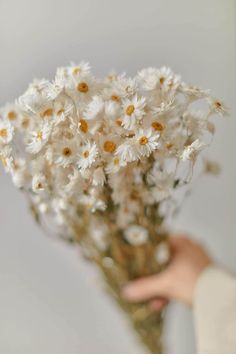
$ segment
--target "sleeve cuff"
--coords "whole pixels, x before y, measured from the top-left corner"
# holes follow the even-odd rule
[[[230,354],[236,353],[236,282],[235,278],[225,271],[211,264],[200,276],[195,287],[193,302],[193,308],[196,331],[197,342],[199,353]]]

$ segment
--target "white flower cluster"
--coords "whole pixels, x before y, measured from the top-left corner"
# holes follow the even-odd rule
[[[175,190],[188,181],[189,173],[180,175],[183,163],[190,172],[198,155],[208,144],[214,131],[214,126],[209,119],[214,114],[226,115],[227,111],[222,102],[210,96],[209,92],[186,84],[168,68],[157,69],[152,67],[141,70],[133,79],[124,74],[118,75],[112,73],[103,79],[97,79],[91,74],[89,63],[82,63],[59,68],[53,81],[43,80],[35,80],[23,95],[13,104],[8,104],[0,110],[0,156],[6,171],[10,173],[15,184],[26,191],[41,214],[52,214],[60,225],[67,225],[72,219],[84,218],[84,210],[91,212],[95,218],[91,220],[97,244],[100,238],[100,248],[105,249],[106,231],[95,216],[112,212],[116,212],[113,221],[124,233],[124,238],[129,244],[140,245],[148,239],[148,232],[139,222],[141,213],[149,206],[160,207],[161,203],[171,199]],[[199,101],[201,110],[196,108]]]

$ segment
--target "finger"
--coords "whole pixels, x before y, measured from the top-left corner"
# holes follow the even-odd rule
[[[151,300],[149,305],[152,310],[155,311],[159,312],[160,311],[165,307],[167,306],[169,302],[168,299],[164,298],[157,298],[153,300]]]
[[[168,240],[171,247],[175,250],[181,249],[182,248],[184,244],[190,244],[191,242],[191,241],[187,236],[179,235],[172,235]]]
[[[151,299],[152,298],[159,296],[168,296],[167,292],[168,280],[168,276],[167,271],[163,271],[160,275],[156,275],[140,279],[127,284],[123,289],[122,292],[122,296],[127,300],[133,302],[139,302]]]

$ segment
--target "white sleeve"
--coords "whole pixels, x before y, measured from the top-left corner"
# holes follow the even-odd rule
[[[215,266],[209,266],[200,276],[197,282],[194,294],[193,307],[195,326],[198,354],[236,354],[236,279],[230,274]]]

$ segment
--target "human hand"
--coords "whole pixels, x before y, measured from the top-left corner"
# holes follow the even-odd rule
[[[168,301],[173,299],[188,305],[192,304],[195,285],[200,275],[208,265],[212,263],[212,260],[205,250],[199,245],[185,237],[170,237],[170,245],[172,252],[172,258],[168,267],[160,273],[158,274],[136,280],[127,284],[122,291],[122,295],[127,301],[136,302],[150,301],[150,304],[153,309],[158,310],[162,309]]]

